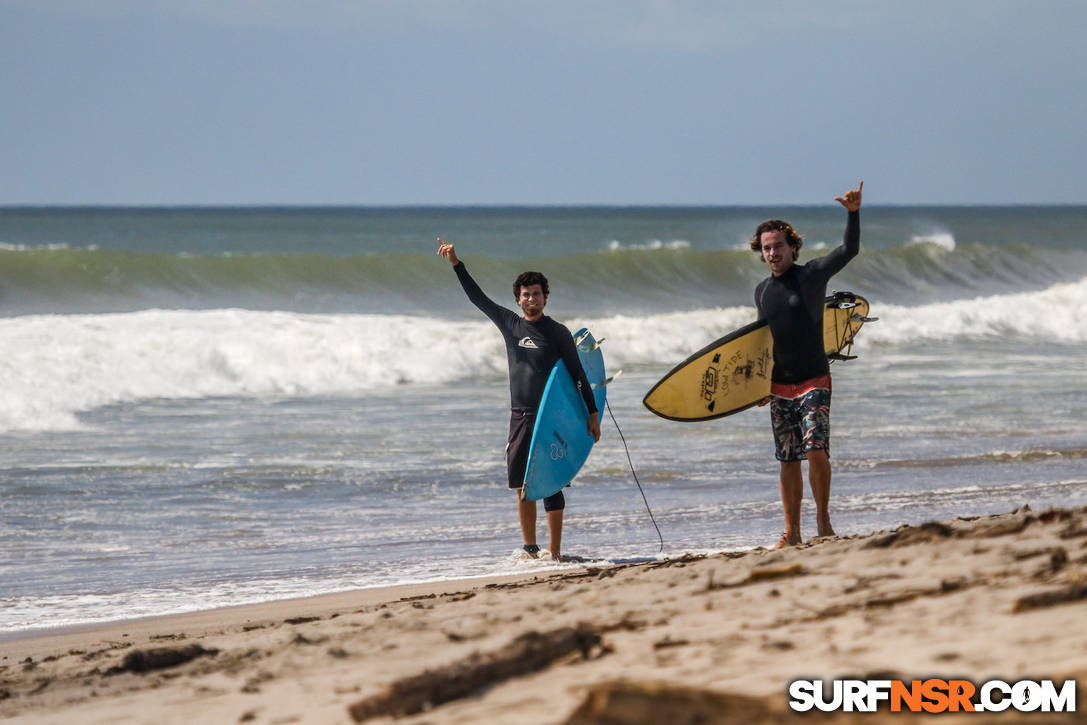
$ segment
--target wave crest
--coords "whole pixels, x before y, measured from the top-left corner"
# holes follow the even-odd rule
[[[907,246],[913,246],[926,244],[934,246],[948,252],[953,252],[956,248],[956,243],[953,233],[942,231],[935,231],[925,234],[914,235],[907,244]]]
[[[643,243],[623,243],[617,240],[613,240],[608,243],[607,247],[610,251],[633,250],[689,249],[692,246],[690,242],[683,240],[673,240],[666,242],[659,240],[654,240]]]

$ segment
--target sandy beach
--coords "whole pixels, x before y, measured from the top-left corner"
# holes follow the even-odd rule
[[[506,578],[370,590],[0,639],[0,717],[12,723],[414,723],[479,723],[792,722],[787,687],[795,679],[961,679],[973,681],[1078,680],[1079,713],[942,714],[943,722],[1082,722],[1084,685],[1087,679],[1087,508],[1032,511],[1027,507],[999,516],[925,523],[770,552],[766,549]],[[866,721],[913,722],[915,716],[883,712]],[[855,719],[857,715],[834,714],[820,721]]]

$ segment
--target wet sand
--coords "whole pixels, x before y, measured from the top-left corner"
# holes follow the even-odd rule
[[[786,689],[794,679],[839,678],[872,679],[1078,680],[1079,714],[943,715],[941,722],[1081,722],[1087,701],[1087,511],[1086,507],[927,523],[793,547],[518,576],[370,590],[0,638],[0,717],[14,723],[411,723],[566,723],[705,722],[793,722]],[[865,722],[914,722],[912,715],[868,714]],[[819,721],[850,720],[839,714]]]

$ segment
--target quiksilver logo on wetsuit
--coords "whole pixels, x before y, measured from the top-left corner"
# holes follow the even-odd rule
[[[538,346],[530,337],[526,336],[519,341],[519,346],[525,348],[534,349],[538,349]]]

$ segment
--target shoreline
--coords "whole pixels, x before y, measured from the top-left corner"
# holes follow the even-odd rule
[[[86,640],[108,637],[119,637],[160,628],[183,630],[187,635],[204,630],[234,627],[275,616],[279,610],[288,609],[301,617],[326,616],[346,606],[373,604],[470,588],[537,578],[563,571],[549,570],[379,586],[229,605],[187,612],[152,615],[104,621],[0,632],[0,664],[13,653],[31,652],[34,644],[53,641]]]
[[[25,640],[59,637],[106,629],[138,628],[147,623],[176,619],[180,622],[188,620],[200,620],[220,611],[230,620],[236,619],[248,607],[255,611],[295,603],[301,608],[321,607],[320,600],[335,601],[339,598],[371,599],[370,592],[381,601],[394,598],[397,592],[408,591],[405,596],[444,590],[451,587],[455,589],[536,578],[580,570],[590,566],[595,567],[623,566],[635,563],[650,563],[661,559],[645,557],[591,560],[576,556],[572,561],[554,564],[547,560],[525,561],[526,568],[519,571],[510,571],[490,574],[469,575],[445,579],[433,579],[393,584],[382,584],[301,595],[293,595],[234,604],[224,604],[188,611],[142,615],[105,620],[71,623],[54,626],[39,626],[22,629],[0,630],[0,657],[4,652],[5,645]],[[684,552],[678,556],[710,556],[728,553],[714,550],[706,552]]]
[[[1081,715],[1087,705],[1087,511],[1087,506],[929,522],[771,551],[766,549],[363,590],[41,632],[0,643],[0,718],[16,722],[98,722],[413,723],[535,722],[568,724],[646,722],[647,709],[667,702],[674,713],[754,708],[764,716],[705,722],[792,722],[785,688],[795,679],[847,677],[908,680],[943,676],[971,680],[1077,680]],[[415,712],[406,692],[452,668],[475,684],[443,704],[424,701]],[[909,714],[866,714],[867,722],[914,722]],[[1034,722],[1028,713],[1001,716],[1000,722]],[[1064,714],[1048,713],[1043,723],[1075,722]],[[638,720],[619,717],[635,701]]]

